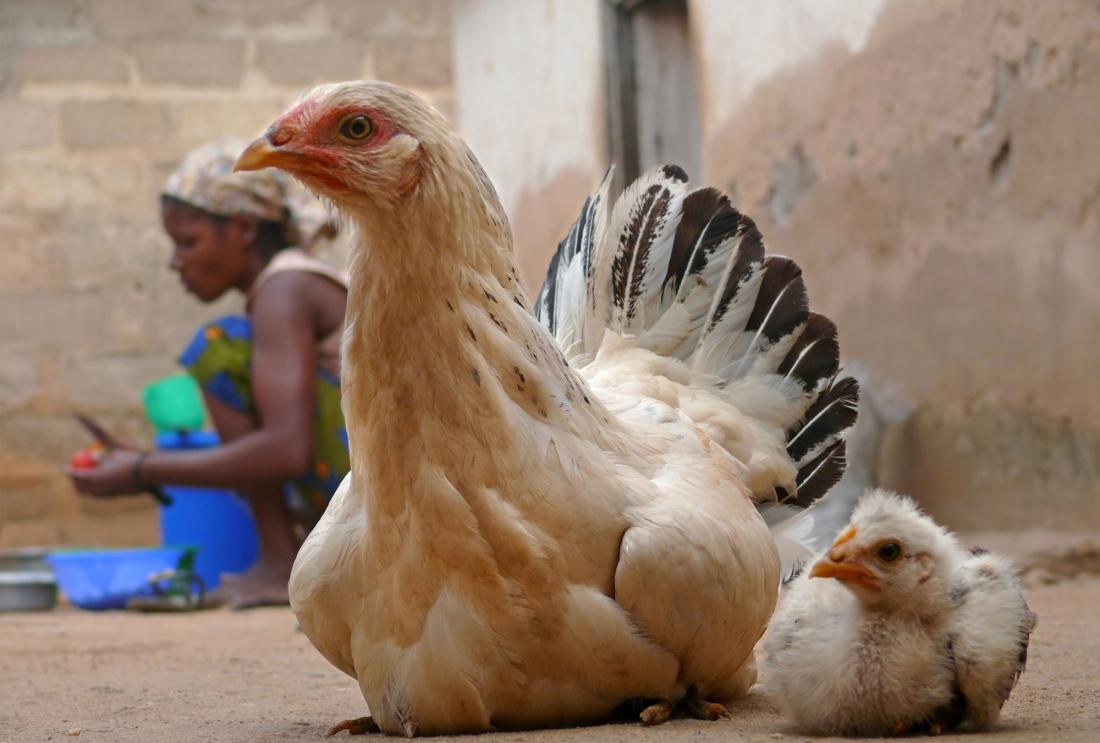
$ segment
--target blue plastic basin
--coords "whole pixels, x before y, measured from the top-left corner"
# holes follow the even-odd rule
[[[247,502],[232,490],[178,486],[165,486],[164,490],[173,500],[172,505],[160,507],[161,540],[166,544],[184,544],[197,546],[195,572],[203,579],[207,591],[218,587],[221,573],[238,573],[251,566],[259,555],[259,540],[254,520]],[[199,449],[217,445],[219,441],[216,433],[205,431],[161,433],[156,436],[156,448],[168,450]]]
[[[122,609],[130,597],[152,594],[149,578],[152,574],[176,566],[187,548],[182,545],[145,548],[74,550],[59,550],[50,553],[47,558],[54,570],[58,585],[71,602],[83,609],[96,610]]]

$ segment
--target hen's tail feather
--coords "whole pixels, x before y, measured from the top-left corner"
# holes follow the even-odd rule
[[[594,356],[607,329],[635,337],[637,346],[680,361],[716,382],[719,392],[756,381],[781,393],[788,409],[784,414],[788,455],[797,468],[796,492],[778,494],[789,505],[806,506],[824,495],[845,471],[843,434],[855,421],[858,386],[851,378],[838,379],[839,351],[836,326],[827,318],[811,311],[800,267],[790,258],[766,255],[763,238],[753,221],[733,207],[727,197],[714,187],[689,190],[683,169],[663,165],[645,174],[623,192],[607,216],[607,177],[598,192],[586,201],[581,216],[555,254],[535,312],[557,339],[570,360]]]
[[[752,374],[774,373],[777,361],[774,356],[792,345],[802,331],[809,313],[807,296],[798,265],[788,258],[769,255],[764,261],[763,272],[754,306],[748,319],[733,345],[724,366],[715,371],[728,383]],[[757,368],[761,361],[765,368]]]
[[[787,378],[796,378],[806,392],[812,392],[821,384],[835,377],[839,368],[839,347],[836,325],[826,317],[815,313],[810,313],[803,331],[777,368],[777,373]]]
[[[665,277],[662,286],[662,290],[679,291],[683,277],[688,274],[693,261],[706,261],[707,251],[699,252],[699,245],[706,240],[712,242],[719,236],[731,233],[737,226],[737,214],[730,206],[728,198],[716,188],[700,188],[690,193],[683,201],[681,219],[677,227]],[[696,273],[702,268],[697,266],[691,272]]]
[[[804,508],[808,507],[825,496],[844,474],[847,465],[846,456],[846,442],[840,439],[828,447],[819,455],[804,465],[800,467],[796,479],[796,489],[794,496],[780,501]]]
[[[603,325],[623,334],[641,335],[660,313],[668,260],[675,246],[677,232],[687,191],[687,174],[674,164],[650,170],[626,188],[613,207],[603,241],[595,246],[593,273],[594,282],[590,284],[590,304],[594,317]],[[598,325],[594,333],[596,344],[603,336]]]
[[[807,294],[801,277],[801,269],[792,259],[778,256],[769,256],[765,261],[765,271],[754,310],[746,325],[746,329],[757,331],[757,335],[774,342],[792,332],[806,321],[809,315]]]
[[[557,339],[567,356],[573,356],[579,351],[583,342],[585,310],[589,303],[594,248],[600,239],[606,218],[608,194],[613,168],[609,168],[596,192],[585,200],[580,215],[558,247],[552,258],[534,308],[535,314]]]
[[[788,432],[787,450],[791,457],[800,467],[837,441],[843,432],[855,423],[857,415],[859,387],[856,379],[848,377],[837,381],[815,399],[806,412],[804,421],[798,428]]]
[[[678,358],[690,362],[694,370],[719,375],[733,354],[733,347],[741,339],[748,320],[755,307],[763,277],[765,251],[761,235],[751,220],[729,207],[736,218],[728,238],[715,244],[712,253],[698,265],[699,273],[692,273],[682,281],[691,287],[691,295],[706,299],[702,321],[702,332],[697,343],[681,344]],[[714,273],[715,268],[721,272],[714,282],[700,272]],[[661,352],[647,338],[641,341],[656,352]]]

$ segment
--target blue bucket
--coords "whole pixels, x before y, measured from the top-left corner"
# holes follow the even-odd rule
[[[81,608],[91,610],[122,609],[131,597],[149,595],[153,593],[149,579],[153,574],[169,568],[175,568],[186,550],[186,546],[114,549],[58,550],[50,553],[47,558],[54,571],[58,585],[71,602]]]
[[[203,580],[207,590],[218,587],[221,573],[238,573],[251,566],[259,555],[259,539],[252,513],[246,501],[231,490],[183,486],[165,486],[164,490],[173,500],[172,505],[160,507],[160,520],[163,543],[168,544],[185,544],[197,546],[195,571]],[[199,449],[217,445],[219,441],[217,433],[206,431],[161,433],[156,436],[156,447],[167,450]]]

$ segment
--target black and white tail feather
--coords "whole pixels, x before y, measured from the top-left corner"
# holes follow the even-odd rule
[[[585,201],[581,214],[553,256],[535,307],[536,316],[553,335],[572,364],[579,366],[594,357],[608,330],[634,338],[637,346],[684,363],[729,403],[750,416],[755,402],[749,392],[766,387],[782,396],[780,416],[786,439],[786,453],[798,470],[791,487],[774,486],[774,497],[760,505],[777,540],[786,575],[811,553],[812,512],[804,510],[827,493],[845,472],[845,432],[855,421],[859,390],[855,379],[839,376],[839,350],[836,327],[827,317],[811,312],[799,266],[788,258],[766,254],[762,237],[752,220],[734,208],[717,188],[689,188],[687,174],[675,165],[655,167],[630,185],[609,210],[610,169],[597,191]]]

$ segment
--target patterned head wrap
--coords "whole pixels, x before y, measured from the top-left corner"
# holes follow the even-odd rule
[[[228,217],[242,215],[285,224],[287,237],[291,244],[308,249],[324,228],[335,232],[337,223],[325,206],[294,180],[274,168],[234,173],[233,166],[239,153],[248,145],[243,140],[229,140],[202,146],[189,153],[165,183],[161,193],[216,215]]]

